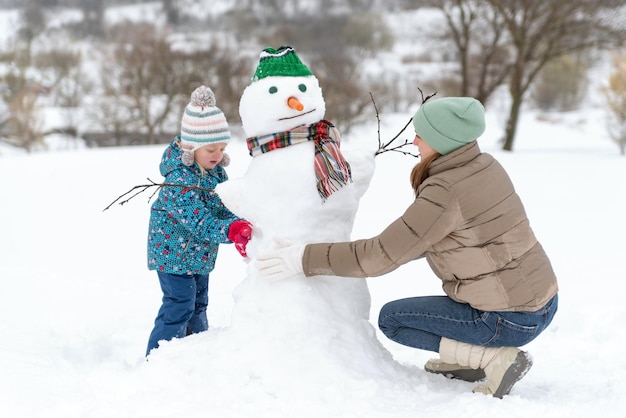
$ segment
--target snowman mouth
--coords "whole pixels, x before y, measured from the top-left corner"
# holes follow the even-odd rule
[[[317,109],[312,109],[312,110],[294,116],[288,117],[279,118],[278,120],[287,120],[297,118],[311,113],[315,111]]]

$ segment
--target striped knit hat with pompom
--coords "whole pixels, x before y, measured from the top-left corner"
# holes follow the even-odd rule
[[[180,136],[182,148],[186,151],[192,152],[205,145],[213,143],[227,143],[231,138],[228,124],[223,112],[216,105],[216,100],[213,92],[209,87],[201,86],[192,91],[190,103],[186,106],[181,123],[181,132]]]

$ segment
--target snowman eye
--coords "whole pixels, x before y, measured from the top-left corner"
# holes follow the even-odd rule
[[[277,87],[273,86],[269,88],[269,93],[272,94],[273,94],[277,93],[278,89]]]
[[[307,88],[305,84],[300,84],[298,87],[301,92],[306,92]]]

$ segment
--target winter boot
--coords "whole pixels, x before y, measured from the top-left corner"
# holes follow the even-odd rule
[[[490,394],[497,398],[501,398],[509,393],[515,383],[525,375],[532,366],[532,360],[531,356],[515,347],[484,347],[460,342],[442,337],[440,345],[440,356],[442,361],[450,364],[457,363],[462,366],[469,367],[473,369],[483,368],[487,380],[485,384],[476,386],[473,391],[479,393]]]
[[[424,366],[425,371],[436,374],[441,374],[450,379],[458,379],[469,382],[475,382],[485,378],[485,372],[481,369],[473,369],[468,366],[462,366],[458,364],[452,364],[446,363],[438,359],[430,359]]]

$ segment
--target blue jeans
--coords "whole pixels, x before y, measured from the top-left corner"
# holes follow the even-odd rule
[[[519,347],[528,343],[540,334],[551,322],[558,306],[558,295],[556,295],[542,308],[535,312],[491,312],[474,309],[469,305],[456,302],[446,296],[413,297],[389,302],[381,309],[379,317],[379,328],[390,339],[400,344],[420,349],[437,352],[442,337],[475,345],[491,347],[510,346]]]
[[[162,303],[155,320],[154,327],[150,335],[146,355],[153,349],[158,347],[158,342],[162,340],[170,340],[174,338],[181,338],[187,335],[201,332],[208,329],[206,311],[208,304],[208,275],[195,275],[191,276],[157,272],[163,294]]]

